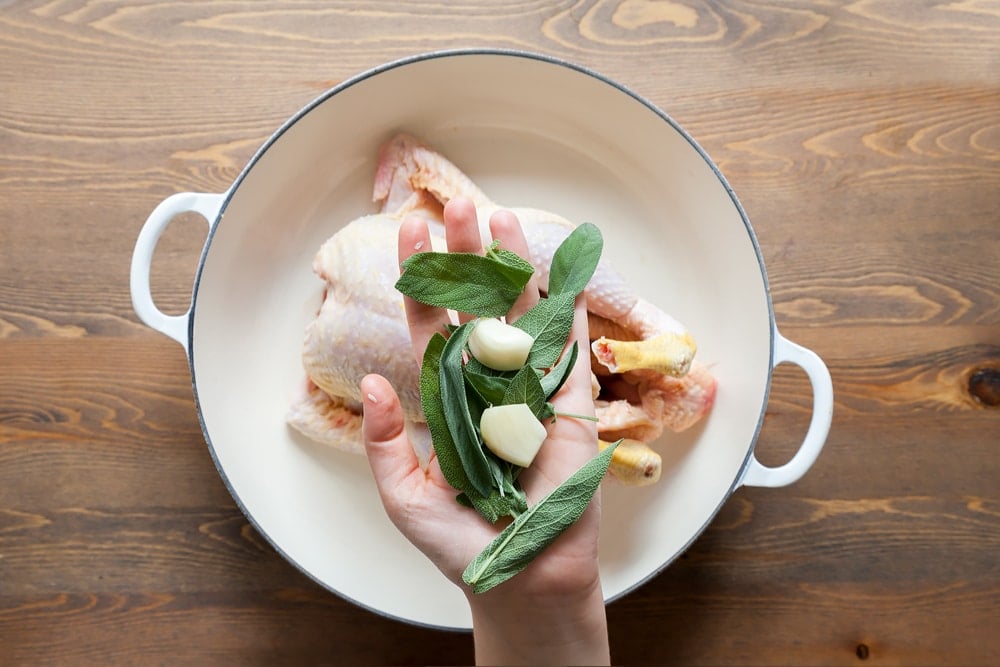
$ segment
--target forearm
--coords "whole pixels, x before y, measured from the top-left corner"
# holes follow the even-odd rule
[[[603,595],[598,580],[594,586],[569,599],[539,601],[505,593],[499,590],[470,598],[473,620],[476,664],[481,665],[561,664],[604,665],[610,664],[607,625]]]

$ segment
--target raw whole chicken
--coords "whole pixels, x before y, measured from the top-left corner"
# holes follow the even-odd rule
[[[433,250],[446,251],[442,218],[444,203],[457,196],[468,197],[475,203],[487,246],[490,240],[486,223],[493,212],[502,207],[513,211],[520,221],[544,292],[553,253],[575,225],[557,215],[536,209],[498,206],[450,161],[407,135],[398,135],[381,147],[372,195],[382,212],[353,220],[323,244],[315,257],[312,268],[326,284],[325,298],[316,318],[306,328],[302,359],[307,377],[287,416],[289,424],[310,438],[347,451],[362,453],[360,379],[370,371],[384,375],[399,392],[410,436],[421,462],[429,460],[431,445],[420,404],[417,361],[411,349],[402,296],[393,286],[398,278],[397,229],[404,216],[415,212],[429,221]],[[618,273],[602,260],[586,290],[592,354],[592,384],[600,438],[605,441],[627,438],[627,447],[618,447],[610,470],[627,483],[646,484],[659,477],[659,456],[647,446],[666,429],[681,431],[691,426],[710,410],[716,393],[716,380],[695,358],[694,340],[681,324],[633,292]]]

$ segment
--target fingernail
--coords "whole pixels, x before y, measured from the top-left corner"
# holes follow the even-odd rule
[[[378,404],[378,400],[376,396],[372,393],[367,393],[367,397],[370,402],[374,404]]]
[[[414,246],[414,251],[418,251],[424,246],[424,242],[422,241],[418,241]]]

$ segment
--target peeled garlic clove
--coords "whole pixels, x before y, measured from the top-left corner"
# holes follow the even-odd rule
[[[495,370],[506,371],[518,370],[524,366],[534,341],[532,336],[519,328],[506,324],[497,319],[481,319],[476,324],[468,340],[469,349],[473,357],[486,366]]]
[[[499,458],[524,468],[530,466],[547,435],[546,429],[533,413],[526,403],[488,407],[483,413],[480,422],[480,432],[486,447]]]

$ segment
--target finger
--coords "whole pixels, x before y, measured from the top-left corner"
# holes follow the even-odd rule
[[[387,510],[398,505],[400,494],[406,491],[407,487],[403,482],[415,473],[422,473],[415,453],[406,434],[403,412],[397,395],[389,382],[381,376],[372,374],[364,377],[360,385],[363,401],[363,415],[362,430],[367,457],[380,493]]]
[[[579,347],[579,353],[574,367],[560,393],[560,408],[564,411],[587,415],[594,415],[594,409],[591,390],[591,362],[586,294],[581,292],[577,297],[574,306],[574,318],[568,342],[569,346],[575,341]]]
[[[530,251],[521,226],[516,216],[511,211],[499,210],[492,215],[489,222],[490,229],[493,239],[500,241],[501,248],[511,251],[523,258],[530,261]],[[524,291],[514,303],[508,315],[508,321],[516,320],[522,314],[538,303],[539,297],[537,272],[534,272],[528,282]]]
[[[437,332],[446,333],[445,325],[449,323],[448,312],[444,309],[426,305],[404,296],[404,305],[412,342],[412,348],[419,364],[422,360],[423,353],[432,335]],[[431,250],[431,240],[426,221],[414,214],[406,217],[398,230],[398,257],[400,264],[414,254]]]
[[[549,438],[540,450],[531,467],[522,472],[520,479],[530,499],[542,497],[597,453],[597,425],[588,420],[567,416],[561,416],[547,426]],[[586,297],[581,293],[574,303],[574,319],[568,343],[576,342],[580,347],[578,358],[566,382],[552,399],[557,411],[576,415],[593,416],[595,411],[590,386],[590,353],[588,345],[588,326],[586,316]]]
[[[479,228],[476,209],[471,199],[463,197],[451,199],[446,205],[443,214],[448,252],[465,252],[483,254],[482,238]],[[469,314],[459,313],[459,322],[465,322],[474,318]]]

